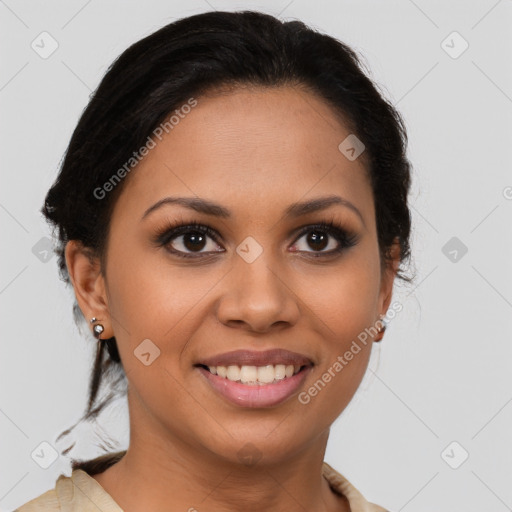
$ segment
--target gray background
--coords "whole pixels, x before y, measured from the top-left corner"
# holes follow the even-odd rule
[[[8,0],[0,2],[1,63],[0,90],[1,169],[0,212],[2,235],[0,294],[2,345],[0,403],[0,510],[9,511],[53,486],[58,475],[69,470],[68,460],[61,458],[44,470],[30,456],[45,441],[56,447],[55,437],[79,418],[85,405],[93,340],[80,334],[71,317],[72,292],[57,277],[56,258],[45,258],[44,240],[51,232],[38,212],[79,116],[110,63],[129,45],[176,18],[209,10],[257,9],[288,19],[297,18],[344,41],[364,55],[372,77],[404,116],[410,138],[409,155],[414,167],[411,203],[414,224],[413,249],[417,281],[412,287],[396,286],[394,298],[403,304],[403,311],[392,321],[381,345],[375,344],[370,367],[355,398],[333,426],[325,460],[345,475],[370,500],[396,511],[474,511],[499,512],[512,509],[512,387],[510,327],[512,308],[512,174],[511,170],[512,94],[512,1],[326,1],[287,0],[270,2],[198,1],[36,1]],[[125,443],[127,438],[126,410],[120,402],[101,425]],[[46,30],[59,45],[55,52],[44,60],[30,45]],[[96,456],[85,430],[74,455]],[[44,48],[50,49],[51,39],[45,39]],[[470,46],[460,55],[465,40]]]

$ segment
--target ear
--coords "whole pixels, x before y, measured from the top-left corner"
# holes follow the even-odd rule
[[[380,314],[385,315],[389,308],[391,302],[393,289],[394,280],[398,271],[400,262],[400,256],[401,250],[398,237],[396,237],[390,249],[390,260],[386,261],[384,270],[381,277],[381,287],[379,297],[379,310]]]
[[[83,246],[82,242],[75,240],[71,240],[66,244],[65,251],[65,257],[68,271],[78,304],[83,314],[87,321],[96,316],[99,323],[103,325],[104,331],[101,337],[106,340],[114,335],[112,330],[104,277],[100,272],[101,268],[99,258],[95,257],[91,249]]]

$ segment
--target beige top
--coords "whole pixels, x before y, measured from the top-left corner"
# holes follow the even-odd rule
[[[60,475],[54,489],[50,490],[17,508],[14,512],[124,512],[121,508],[97,481],[84,471],[80,469],[72,470],[71,476]],[[349,503],[352,512],[388,512],[387,510],[375,504],[368,502],[362,495],[348,480],[324,461],[323,466],[323,474],[333,491],[346,497]]]

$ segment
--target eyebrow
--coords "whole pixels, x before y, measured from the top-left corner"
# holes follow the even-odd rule
[[[141,220],[145,218],[152,212],[167,204],[177,204],[203,214],[223,218],[231,218],[231,212],[221,205],[205,199],[188,197],[165,197],[148,208],[144,213]],[[348,200],[336,195],[331,195],[306,201],[294,203],[287,207],[284,213],[284,218],[295,218],[326,209],[333,205],[339,205],[347,207],[356,213],[365,226],[365,223],[362,215],[358,208]]]

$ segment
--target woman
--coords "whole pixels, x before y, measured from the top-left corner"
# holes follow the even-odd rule
[[[96,400],[102,376],[126,375],[131,438],[126,451],[107,454],[91,461],[73,461],[71,477],[60,476],[54,488],[17,509],[21,512],[36,510],[169,511],[234,510],[385,511],[367,500],[342,474],[323,462],[330,426],[350,402],[365,373],[373,343],[382,340],[395,277],[410,281],[399,266],[409,258],[410,215],[407,202],[411,167],[405,155],[407,136],[400,116],[362,72],[357,56],[349,47],[298,22],[282,22],[268,15],[249,12],[209,12],[173,22],[127,49],[110,68],[77,125],[57,180],[49,191],[42,211],[58,231],[61,275],[74,287],[78,307],[99,342],[90,388],[89,417],[101,409]]]

